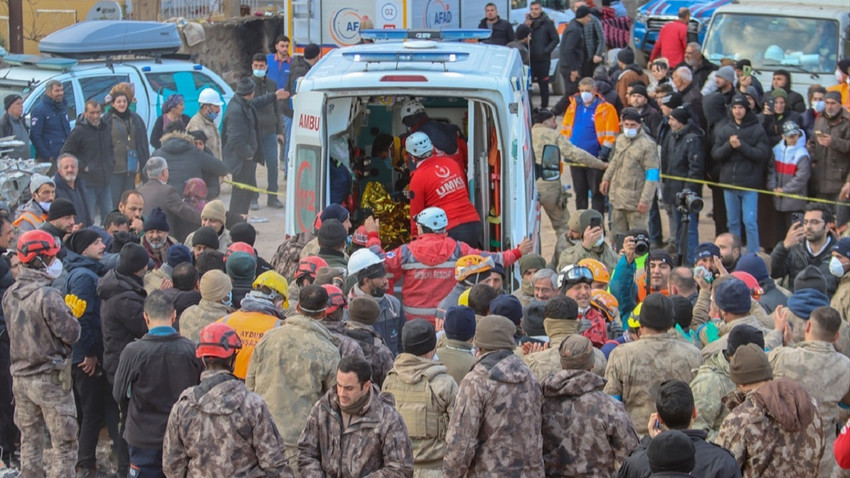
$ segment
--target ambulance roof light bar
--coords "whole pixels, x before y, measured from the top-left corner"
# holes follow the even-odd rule
[[[366,52],[343,52],[342,56],[354,62],[360,62],[368,64],[373,63],[396,63],[396,66],[401,63],[441,63],[447,72],[446,64],[460,61],[464,61],[468,59],[470,53],[464,52],[428,51],[414,51],[382,52],[368,51]]]
[[[484,40],[489,38],[491,34],[490,29],[461,29],[456,29],[429,30],[425,29],[364,29],[359,32],[362,39],[372,40],[393,41],[400,41],[408,39],[415,40],[443,40],[452,41],[475,40]]]

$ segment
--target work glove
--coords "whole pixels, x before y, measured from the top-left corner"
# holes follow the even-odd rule
[[[67,294],[65,297],[65,301],[74,317],[78,319],[83,315],[86,309],[87,305],[86,301],[72,294]]]

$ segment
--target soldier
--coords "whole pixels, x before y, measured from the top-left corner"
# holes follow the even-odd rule
[[[71,363],[72,346],[80,337],[81,327],[76,319],[82,316],[86,308],[85,302],[71,295],[64,297],[49,285],[62,273],[62,263],[56,257],[60,249],[59,243],[47,232],[32,229],[18,238],[17,255],[21,265],[16,281],[4,294],[2,302],[10,344],[11,370],[15,403],[14,421],[21,433],[21,469],[25,472],[24,476],[46,476],[43,466],[44,428],[48,430],[53,450],[52,477],[74,476],[78,450],[76,408],[72,392]]]
[[[814,309],[806,323],[804,341],[792,346],[789,340],[784,341],[783,347],[774,348],[768,355],[776,379],[785,377],[798,382],[816,399],[823,424],[826,447],[820,466],[819,476],[829,476],[835,468],[832,446],[836,428],[842,423],[839,414],[839,407],[846,408],[850,403],[850,359],[835,350],[833,343],[838,339],[838,332],[841,322],[840,314],[832,307],[821,307]],[[776,314],[777,319],[776,330],[784,330],[786,322],[782,314]]]
[[[360,346],[366,359],[371,362],[372,372],[372,381],[379,387],[383,387],[383,382],[392,367],[394,356],[374,327],[380,313],[380,307],[375,299],[368,297],[357,297],[350,302],[349,309],[349,320],[343,323],[343,332],[357,342]]]
[[[268,405],[285,443],[290,458],[297,453],[298,437],[306,424],[309,411],[336,383],[336,371],[340,356],[334,337],[319,321],[326,315],[328,293],[319,285],[307,285],[301,289],[296,314],[286,319],[283,325],[266,333],[255,348],[248,369],[246,383],[247,389],[260,395]]]
[[[326,314],[320,321],[338,341],[338,347],[341,358],[352,356],[365,359],[363,351],[358,342],[348,336],[343,327],[343,323],[344,313],[347,309],[347,302],[344,293],[339,287],[329,284],[325,284],[321,286],[328,294]]]
[[[368,361],[347,357],[340,361],[336,375],[336,386],[332,388],[313,406],[303,431],[298,441],[298,469],[303,477],[326,476],[368,476],[413,477],[413,457],[411,444],[405,424],[400,414],[393,407],[394,403],[393,396],[382,392],[371,381],[372,372]]]
[[[179,318],[180,330],[181,335],[197,343],[199,339],[200,330],[233,311],[232,304],[232,284],[229,276],[220,270],[210,270],[202,275],[199,282],[201,300],[199,304],[187,308]]]
[[[544,258],[537,254],[528,254],[518,261],[520,272],[522,278],[521,283],[521,287],[512,293],[519,299],[524,308],[534,299],[534,290],[532,282],[532,278],[536,272],[546,267],[546,263]]]
[[[560,343],[558,350],[562,370],[542,380],[543,396],[542,415],[546,417],[542,424],[543,446],[543,458],[547,477],[569,477],[586,475],[614,477],[617,467],[638,444],[638,437],[622,404],[603,392],[604,379],[591,371],[595,363],[595,350],[588,338],[579,335],[571,335]]]
[[[786,378],[774,380],[771,366],[765,353],[758,345],[750,344],[737,349],[730,363],[730,376],[738,388],[724,400],[732,412],[724,420],[715,443],[730,450],[735,457],[744,477],[814,477],[818,475],[819,462],[824,453],[825,447],[822,422],[816,400],[798,383]]]
[[[267,406],[259,395],[249,392],[243,383],[233,373],[236,353],[241,347],[241,342],[235,331],[226,324],[214,323],[205,327],[200,334],[200,342],[195,355],[203,361],[205,369],[199,385],[185,390],[171,410],[163,446],[163,471],[168,478],[192,476],[219,476],[238,477],[257,476],[294,477],[284,452],[284,444]]]
[[[639,317],[638,341],[620,345],[611,352],[605,375],[607,381],[604,391],[622,401],[632,418],[632,422],[639,434],[646,434],[648,430],[646,425],[650,415],[655,411],[655,403],[658,386],[664,381],[674,379],[688,382],[694,378],[694,371],[701,363],[699,351],[692,345],[667,333],[672,324],[673,305],[669,298],[658,292],[648,295],[643,302]]]
[[[392,394],[396,401],[395,407],[404,420],[413,448],[414,476],[425,478],[430,477],[441,478],[443,459],[446,449],[446,429],[453,410],[458,387],[445,365],[434,361],[437,340],[434,326],[424,319],[415,319],[405,324],[402,334],[402,340],[405,352],[398,356],[384,383],[383,391]]]
[[[697,415],[692,428],[699,430],[704,430],[708,433],[706,440],[713,442],[723,421],[730,411],[722,402],[723,397],[734,391],[736,387],[729,376],[729,361],[739,347],[753,342],[764,349],[764,337],[762,331],[749,325],[740,325],[728,333],[727,348],[707,358],[699,368],[690,386],[696,401]]]
[[[468,306],[452,306],[447,311],[443,329],[445,334],[446,340],[436,351],[437,358],[447,367],[449,373],[455,380],[459,384],[472,368],[476,361],[472,343],[476,328],[476,320],[474,311]]]
[[[765,336],[770,333],[769,329],[765,328],[751,312],[752,299],[750,290],[742,280],[731,277],[726,279],[715,288],[714,295],[714,302],[719,312],[722,323],[717,328],[719,338],[708,343],[708,328],[701,329],[699,333],[699,340],[702,345],[702,357],[706,359],[727,347],[728,333],[735,327],[746,324],[762,331]]]
[[[509,319],[499,316],[487,316],[478,321],[474,342],[478,349],[478,361],[461,383],[448,429],[447,440],[447,451],[444,457],[443,472],[444,477],[539,476],[543,474],[541,422],[541,388],[531,372],[513,352],[515,346],[514,335],[516,327]]]

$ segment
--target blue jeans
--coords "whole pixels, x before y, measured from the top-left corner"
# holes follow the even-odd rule
[[[162,449],[151,449],[135,447],[131,445],[129,446],[130,466],[130,472],[129,476],[132,478],[165,478],[162,468],[163,453]]]
[[[288,159],[291,140],[291,132],[293,119],[283,115],[283,119],[285,128],[285,132],[284,134],[285,138],[282,158],[281,159],[281,165],[284,172],[284,178],[286,179],[288,175]]]
[[[277,135],[273,133],[261,137],[265,164],[267,171],[268,186],[267,190],[273,192],[278,192],[278,150]],[[275,196],[270,196],[269,199],[277,197]]]
[[[99,224],[102,224],[103,220],[107,214],[113,210],[112,203],[113,200],[109,184],[104,186],[88,186],[85,190],[85,195],[89,211],[89,216],[94,222],[96,210],[99,210]]]
[[[670,229],[676,234],[672,236],[684,257],[682,265],[689,266],[693,265],[694,261],[695,250],[699,243],[698,226],[698,213],[691,213],[687,236],[687,246],[683,249],[679,244],[679,240],[681,236],[681,232],[679,228],[683,215],[675,209],[673,211],[672,223]]]
[[[759,251],[758,215],[757,211],[758,203],[758,193],[748,191],[724,190],[724,197],[727,213],[727,226],[730,232],[738,235],[743,239],[742,221],[746,233],[747,251],[753,253]]]

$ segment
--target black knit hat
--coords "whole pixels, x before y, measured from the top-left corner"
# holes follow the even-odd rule
[[[219,240],[218,236],[213,228],[208,226],[200,228],[194,232],[192,239],[192,246],[199,245],[203,245],[213,249],[219,249]]]
[[[679,430],[671,430],[663,432],[651,440],[647,452],[650,469],[652,473],[673,472],[690,473],[695,466],[695,448],[690,438]]]
[[[51,203],[47,219],[49,221],[69,216],[76,216],[76,211],[73,203],[67,199],[61,198],[57,198]]]
[[[23,98],[19,95],[15,94],[11,94],[4,97],[4,110],[7,111],[14,102]]]
[[[256,239],[256,230],[253,225],[247,222],[241,222],[232,226],[230,230],[230,235],[233,242],[243,242],[253,246]]]
[[[141,245],[133,243],[128,243],[124,245],[119,254],[119,263],[117,271],[126,275],[131,275],[135,274],[144,268],[147,268],[150,258],[146,250]]]
[[[324,220],[318,232],[318,242],[320,247],[337,248],[345,243],[347,236],[347,231],[340,221],[333,219]]]
[[[410,354],[419,356],[424,355],[436,349],[436,334],[434,326],[425,319],[419,318],[409,321],[404,324],[402,332],[402,342],[405,352]]]
[[[809,265],[800,272],[794,279],[794,290],[809,289],[814,289],[823,293],[827,293],[827,283],[824,275],[819,268],[813,265]]]
[[[764,335],[762,331],[752,326],[743,324],[735,327],[728,334],[727,346],[725,352],[727,359],[731,358],[739,347],[752,343],[764,349]]]
[[[163,231],[167,232],[171,230],[165,214],[161,208],[155,207],[145,220],[143,226],[144,231],[155,230]]]
[[[100,235],[96,232],[90,229],[83,229],[73,233],[65,240],[65,244],[68,249],[78,254],[82,254],[88,247],[99,239]]]
[[[642,304],[639,319],[641,326],[648,327],[657,330],[663,331],[668,329],[673,326],[673,305],[670,299],[661,293],[656,292],[648,295],[644,300]]]

